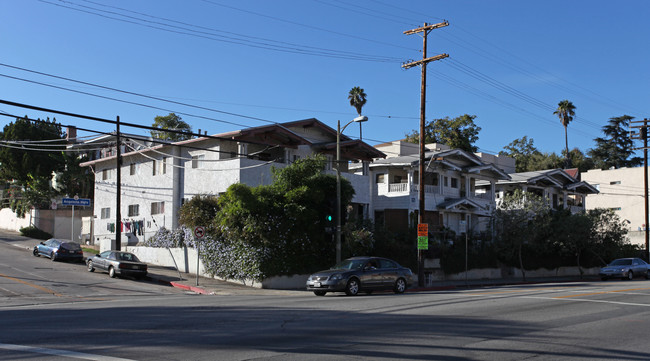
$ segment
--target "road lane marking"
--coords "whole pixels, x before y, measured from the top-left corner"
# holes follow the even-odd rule
[[[570,298],[547,297],[535,296],[519,296],[522,298],[540,299],[547,300],[564,301],[587,302],[600,303],[613,304],[631,306],[650,307],[650,304],[644,304],[624,302],[614,301],[601,300]]]
[[[600,292],[584,293],[572,295],[560,296],[554,297],[557,298],[570,298],[586,296],[605,294],[613,293],[617,293],[633,291],[645,290],[649,290],[650,288],[636,288],[632,289],[625,289],[623,290],[605,291]]]
[[[67,357],[87,360],[100,361],[134,361],[129,359],[128,359],[105,356],[90,354],[72,351],[35,347],[25,346],[21,345],[9,344],[0,343],[0,349],[15,351],[35,353],[50,355]]]
[[[38,289],[47,293],[52,294],[58,297],[63,297],[63,295],[56,292],[56,291],[37,285],[17,278],[5,275],[0,273],[0,277],[2,277],[10,280],[15,281],[34,288]]]

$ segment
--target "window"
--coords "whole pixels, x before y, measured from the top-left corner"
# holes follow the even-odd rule
[[[454,188],[458,188],[458,179],[456,178],[451,178],[451,187]]]
[[[164,213],[164,202],[160,201],[162,202],[152,202],[151,205],[151,215],[160,214]]]
[[[162,173],[160,174],[166,174],[167,162],[167,157],[163,157],[161,162],[162,162],[161,171]]]
[[[449,186],[449,182],[448,180],[449,178],[445,176],[444,178],[444,182],[443,183],[444,187],[448,187]]]
[[[104,181],[109,179],[109,171],[108,169],[104,169],[103,171],[102,169],[102,180],[104,180]]]
[[[128,216],[131,217],[138,216],[139,214],[139,205],[137,204],[133,205],[129,205],[128,208]]]
[[[157,162],[158,161],[154,160],[152,162],[152,175],[154,175],[154,177],[157,173]]]
[[[376,183],[379,184],[383,184],[384,182],[385,174],[381,173],[383,174],[377,174],[376,177]]]
[[[610,182],[610,185],[620,185],[621,183],[621,181],[614,181]]]
[[[201,155],[192,156],[192,168],[202,168],[203,166],[203,164],[202,164],[205,157],[203,154]]]
[[[100,214],[101,219],[106,219],[110,218],[110,208],[102,208],[101,211],[101,216]]]
[[[136,175],[136,163],[131,163],[129,168],[130,172],[130,175]]]

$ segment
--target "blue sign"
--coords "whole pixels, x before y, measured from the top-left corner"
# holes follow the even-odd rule
[[[62,205],[77,206],[90,206],[91,200],[89,199],[81,198],[77,199],[71,198],[63,198],[62,201]]]

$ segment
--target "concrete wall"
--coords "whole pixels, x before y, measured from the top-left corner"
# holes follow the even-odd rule
[[[8,208],[4,208],[0,210],[0,228],[18,232],[22,228],[32,225],[42,230],[51,234],[56,238],[66,239],[70,239],[76,242],[81,242],[82,218],[90,215],[92,211],[83,207],[75,207],[74,224],[72,222],[72,212],[70,208],[65,207],[69,209],[45,210],[40,210],[32,209],[24,218],[20,218]],[[72,232],[74,226],[74,234]]]

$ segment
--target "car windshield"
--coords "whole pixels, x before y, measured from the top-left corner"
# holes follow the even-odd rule
[[[368,260],[361,259],[357,259],[353,260],[349,259],[341,262],[330,268],[333,269],[358,269],[362,268],[367,261]]]
[[[610,263],[610,266],[617,266],[630,265],[632,264],[632,260],[630,259],[617,259]]]
[[[118,260],[126,261],[139,262],[139,260],[135,255],[128,253],[121,253],[116,255]]]

